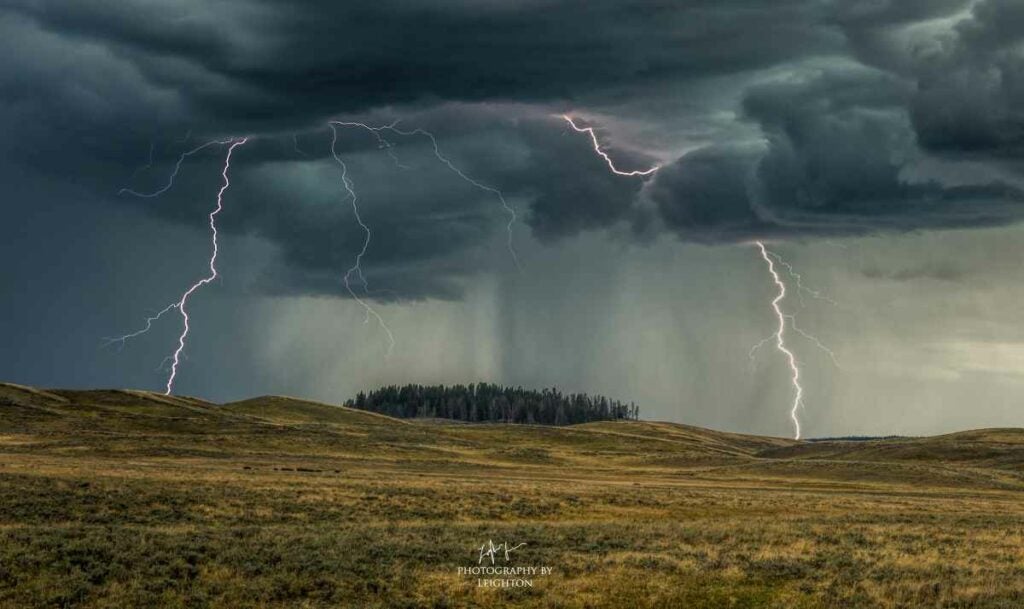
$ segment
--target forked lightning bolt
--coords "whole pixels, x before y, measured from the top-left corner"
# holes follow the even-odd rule
[[[637,176],[650,176],[661,168],[658,164],[648,169],[644,170],[623,171],[618,169],[610,157],[601,147],[593,128],[589,127],[579,127],[570,116],[563,114],[562,117],[575,131],[588,134],[592,143],[595,153],[602,157],[611,171],[617,175],[630,177]]]
[[[380,132],[386,130],[402,136],[422,135],[430,140],[435,157],[459,177],[476,188],[495,195],[509,217],[506,227],[507,237],[507,247],[517,269],[522,269],[516,252],[513,245],[513,227],[517,218],[515,209],[508,203],[500,190],[477,181],[467,175],[442,153],[435,137],[432,133],[421,128],[417,128],[410,130],[399,129],[396,121],[388,125],[378,126],[372,126],[356,122],[349,122],[331,121],[331,126],[353,126],[369,130],[377,136],[379,142],[387,151],[392,158],[401,167],[391,148],[391,143],[381,137]]]
[[[395,343],[393,335],[390,329],[383,319],[371,305],[356,294],[351,285],[351,278],[354,273],[363,285],[364,292],[368,289],[367,281],[362,270],[361,263],[371,242],[372,234],[370,229],[362,220],[357,203],[358,198],[351,181],[348,177],[347,166],[336,152],[337,132],[336,124],[332,121],[329,125],[332,131],[331,154],[341,168],[342,173],[341,177],[342,185],[351,201],[352,209],[356,220],[365,233],[365,237],[362,248],[356,257],[353,266],[348,269],[343,278],[344,285],[352,298],[364,308],[368,319],[371,315],[377,320],[380,326],[386,333],[389,343],[387,355],[392,353]]]
[[[216,216],[223,210],[223,195],[230,186],[229,172],[232,154],[236,148],[246,143],[248,138],[243,137],[238,139],[230,140],[230,142],[221,174],[223,179],[223,183],[217,194],[215,209],[208,215],[211,232],[212,251],[209,263],[210,274],[198,280],[183,293],[176,306],[183,319],[183,328],[178,340],[178,345],[171,357],[172,361],[170,373],[166,385],[165,395],[171,394],[180,362],[181,355],[185,348],[190,328],[187,307],[188,300],[198,289],[216,279],[218,275],[216,268],[216,262],[218,254],[218,233],[216,225]]]
[[[119,194],[130,194],[137,197],[152,198],[158,197],[172,187],[185,159],[208,147],[216,145],[230,145],[222,174],[225,184],[217,195],[217,208],[210,215],[210,222],[213,233],[213,252],[210,262],[212,277],[194,284],[177,302],[173,302],[157,313],[146,318],[145,324],[140,330],[117,337],[105,338],[104,347],[118,342],[121,349],[128,340],[148,332],[154,323],[175,308],[182,314],[185,329],[179,338],[179,346],[173,354],[164,358],[164,362],[173,361],[166,388],[167,394],[171,391],[189,329],[187,312],[184,308],[188,298],[196,290],[216,277],[217,234],[214,216],[221,210],[222,196],[228,185],[227,171],[230,163],[230,158],[234,148],[245,143],[246,139],[211,140],[181,154],[177,160],[166,184],[156,191],[145,193],[126,188],[120,189]],[[147,167],[152,165],[152,147]],[[186,141],[191,135],[191,131],[180,141]],[[158,369],[164,368],[162,363]]]
[[[777,350],[786,357],[791,373],[791,380],[794,390],[794,399],[790,412],[790,416],[795,427],[795,439],[801,439],[801,429],[798,414],[799,409],[803,407],[803,388],[800,382],[800,369],[796,358],[792,351],[785,344],[786,316],[779,305],[786,295],[786,286],[775,269],[775,264],[767,249],[760,240],[755,242],[778,290],[776,295],[771,302],[771,307],[778,321],[777,329],[773,335]]]
[[[818,291],[805,287],[802,283],[801,275],[795,271],[791,264],[782,259],[778,254],[767,249],[763,242],[755,241],[762,257],[768,265],[768,270],[780,291],[772,302],[772,309],[780,321],[776,332],[753,346],[748,354],[753,367],[755,354],[759,348],[771,341],[775,342],[777,350],[785,356],[792,372],[791,380],[795,394],[794,403],[790,414],[796,428],[796,439],[800,438],[800,427],[798,419],[798,411],[803,408],[803,390],[800,384],[799,363],[784,341],[786,327],[810,342],[827,355],[836,367],[841,368],[834,352],[814,336],[797,326],[795,315],[783,313],[780,302],[786,297],[785,283],[777,271],[775,265],[782,267],[793,280],[799,297],[805,292],[814,298],[838,305],[835,301],[823,295]],[[801,307],[803,302],[801,297]]]

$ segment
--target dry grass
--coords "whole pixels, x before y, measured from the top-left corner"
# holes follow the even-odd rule
[[[861,444],[807,444],[644,422],[590,424],[571,428],[417,424],[277,397],[218,407],[198,401],[121,392],[45,392],[0,385],[0,607],[215,607],[236,608],[306,607],[399,608],[440,607],[701,608],[1014,608],[1024,606],[1024,518],[1021,433],[1004,430]],[[534,578],[534,588],[487,589],[456,570],[477,564],[477,547],[488,540],[525,543],[508,564],[552,566],[551,576]]]

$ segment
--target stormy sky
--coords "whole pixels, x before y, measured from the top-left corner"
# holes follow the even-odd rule
[[[336,402],[381,383],[485,381],[597,393],[640,403],[642,416],[755,433],[792,435],[790,369],[772,341],[750,352],[777,327],[771,304],[777,289],[754,242],[764,241],[789,289],[782,303],[806,395],[801,416],[806,435],[925,434],[975,427],[1024,425],[1023,229],[1024,200],[1024,4],[1016,0],[698,0],[662,3],[622,0],[144,1],[3,0],[0,4],[0,182],[3,186],[0,292],[0,379],[45,386],[162,388],[182,321],[172,313],[123,346],[103,339],[137,330],[205,273],[210,250],[208,216],[215,203],[226,146],[215,144],[184,158],[172,188],[157,198],[136,197],[164,187],[182,154],[208,141],[248,137],[232,158],[231,182],[219,217],[221,277],[190,300],[191,332],[175,391],[218,401],[274,392]],[[342,279],[365,243],[331,151],[331,120],[397,127],[380,133],[338,125],[336,146],[372,237],[361,263],[369,289],[355,286],[395,335],[392,354],[384,331],[347,292]],[[592,128],[618,170],[660,169],[649,177],[618,176],[561,114]],[[517,212],[508,249],[508,214],[495,190]]]

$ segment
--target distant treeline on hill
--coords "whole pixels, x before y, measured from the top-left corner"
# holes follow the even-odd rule
[[[812,442],[825,442],[838,441],[861,442],[880,440],[906,439],[909,436],[893,435],[887,435],[885,436],[843,436],[831,437],[809,438],[805,441]]]
[[[440,418],[471,422],[493,422],[556,425],[564,425],[604,420],[638,419],[638,407],[632,403],[627,404],[601,396],[590,396],[582,393],[562,394],[556,389],[530,390],[483,383],[466,385],[444,386],[424,386],[420,385],[388,386],[366,393],[360,392],[355,399],[346,401],[345,406],[401,418]]]

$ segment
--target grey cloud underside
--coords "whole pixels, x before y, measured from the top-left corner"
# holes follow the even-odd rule
[[[963,280],[967,274],[967,272],[950,264],[930,264],[911,267],[883,269],[877,266],[870,266],[861,270],[862,275],[870,279],[882,279],[898,281],[930,280],[944,282],[958,282]]]
[[[730,243],[756,239],[793,239],[1005,224],[1021,219],[1020,164],[1024,139],[1024,4],[1010,0],[786,1],[729,0],[657,4],[619,1],[437,2],[246,2],[96,3],[13,0],[0,9],[0,48],[11,60],[0,71],[0,100],[6,137],[0,149],[28,171],[77,185],[85,200],[105,199],[123,185],[150,191],[162,185],[180,152],[211,137],[245,133],[255,138],[238,152],[223,230],[260,236],[276,246],[280,258],[260,283],[268,293],[343,294],[339,278],[363,243],[329,151],[328,118],[429,128],[448,157],[477,181],[500,189],[521,214],[515,238],[550,242],[586,231],[625,225],[642,237],[663,229],[691,242]],[[386,134],[398,163],[363,129],[341,128],[338,152],[347,163],[373,236],[364,264],[376,299],[458,298],[473,274],[507,263],[501,250],[507,217],[492,194],[472,187],[439,163],[424,137]],[[217,183],[222,150],[209,150],[184,163],[178,185],[162,199],[116,199],[170,221],[202,226]],[[612,175],[583,134],[573,133],[557,115],[566,110],[590,117],[618,165],[635,169],[661,162],[659,173],[647,180]],[[942,173],[924,169],[930,160],[972,164],[952,181]],[[659,132],[657,151],[628,134]],[[706,91],[711,109],[690,98],[656,97]]]

